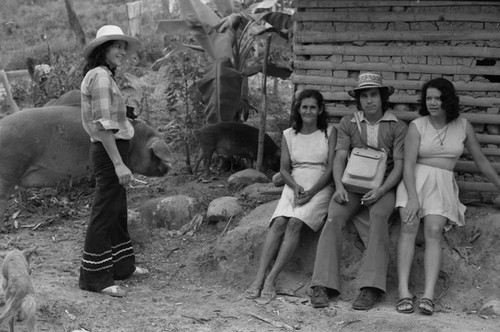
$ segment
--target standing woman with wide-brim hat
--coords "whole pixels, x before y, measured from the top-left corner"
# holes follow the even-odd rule
[[[85,48],[83,53],[86,63],[83,72],[84,78],[81,85],[82,123],[92,142],[89,153],[90,162],[96,181],[94,199],[85,239],[79,283],[81,289],[97,292],[116,297],[122,297],[126,295],[125,291],[115,284],[113,280],[122,280],[134,275],[143,275],[148,273],[147,269],[135,267],[135,257],[127,227],[127,200],[125,187],[133,178],[132,171],[127,167],[129,143],[134,134],[134,128],[127,118],[125,101],[114,79],[115,71],[132,53],[140,50],[140,42],[135,38],[124,34],[120,27],[113,25],[105,25],[98,30],[95,38]]]

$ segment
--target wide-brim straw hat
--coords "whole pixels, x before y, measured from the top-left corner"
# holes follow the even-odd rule
[[[367,72],[360,74],[356,83],[356,87],[353,89],[348,91],[348,93],[351,97],[355,98],[355,91],[360,90],[375,88],[386,88],[390,97],[394,92],[394,87],[390,86],[383,85],[381,75],[374,73]]]
[[[137,38],[125,35],[120,27],[113,25],[105,25],[98,30],[96,34],[96,38],[87,44],[83,51],[84,58],[87,60],[94,50],[97,47],[108,41],[115,40],[122,40],[127,42],[127,56],[137,51],[141,48],[141,43]]]

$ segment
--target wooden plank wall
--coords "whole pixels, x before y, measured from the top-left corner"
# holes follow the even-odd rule
[[[313,88],[321,91],[327,102],[327,110],[335,123],[342,116],[356,109],[355,101],[346,93],[355,86],[355,81],[360,72],[371,71],[380,73],[386,83],[395,87],[396,91],[390,98],[395,113],[408,122],[418,116],[421,84],[433,78],[443,77],[453,82],[459,94],[463,113],[473,124],[485,152],[493,162],[500,161],[499,107],[500,103],[500,1],[421,1],[297,0],[296,5],[294,37],[294,72],[292,80],[298,90]],[[472,191],[494,191],[494,186],[482,182],[477,169],[466,152],[455,169],[460,188]],[[494,163],[495,168],[500,172],[500,163]]]

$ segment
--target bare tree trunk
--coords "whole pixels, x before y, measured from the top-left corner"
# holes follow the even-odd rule
[[[171,17],[170,8],[170,0],[162,0],[162,4],[163,18],[168,19],[172,18]]]
[[[78,44],[80,47],[84,47],[86,43],[86,40],[84,32],[81,26],[78,18],[73,8],[73,0],[65,0],[66,10],[67,10],[69,23],[71,28],[75,34],[76,39]]]
[[[257,160],[256,171],[262,171],[265,137],[266,128],[267,106],[267,69],[269,53],[271,41],[271,34],[266,38],[266,42],[264,55],[262,73],[262,102],[260,114],[259,132],[258,141],[258,147]]]

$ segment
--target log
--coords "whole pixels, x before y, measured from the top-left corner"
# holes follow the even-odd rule
[[[474,161],[466,161],[458,160],[456,164],[454,170],[455,172],[468,173],[482,173],[476,165]],[[495,162],[491,162],[491,164],[498,174],[499,172],[500,174],[500,163]]]
[[[496,157],[500,156],[500,148],[481,148],[482,152],[487,156]],[[461,155],[470,155],[470,151],[468,151],[465,147],[463,154]]]
[[[447,75],[496,75],[500,76],[500,66],[479,66],[472,68],[464,66],[456,65],[449,66],[443,65],[406,64],[374,63],[367,62],[365,63],[347,62],[339,63],[335,63],[328,61],[311,61],[295,60],[293,63],[294,69],[315,70],[341,70],[364,71],[396,72],[413,73],[429,73]]]
[[[25,70],[17,70],[5,72],[6,75],[8,79],[12,81],[13,80],[21,78],[23,79],[30,80],[30,75],[28,71],[29,70],[23,69]]]
[[[476,134],[477,137],[479,142],[483,144],[500,144],[500,136],[498,135],[492,135],[480,134]]]
[[[477,182],[461,181],[457,181],[457,184],[459,188],[459,190],[463,191],[474,192],[497,192],[498,188],[494,185],[492,183],[484,182]]]
[[[465,118],[470,122],[474,124],[500,124],[500,114],[474,113],[462,113],[461,116]],[[325,104],[325,110],[329,117],[342,117],[353,113],[353,110],[346,107],[341,108],[334,106],[333,107],[329,104]],[[413,120],[419,116],[418,112],[414,112],[392,111],[393,114],[400,119],[409,122]],[[500,135],[489,135],[477,134],[478,138],[485,136],[497,137],[500,143]]]
[[[435,7],[439,6],[441,7],[464,6],[500,6],[500,2],[486,1],[425,1],[405,0],[383,1],[373,1],[339,0],[297,0],[296,8],[354,8],[358,7],[362,8],[375,7],[401,6],[408,7]]]
[[[487,98],[476,98],[469,96],[460,96],[460,102],[462,106],[485,107],[500,107],[500,98],[495,98],[491,97]],[[410,95],[397,93],[390,96],[389,101],[392,103],[412,104],[416,104],[420,103],[420,95]],[[353,101],[355,100],[346,93],[348,92],[322,92],[324,99],[328,101]]]
[[[11,113],[14,113],[19,111],[19,109],[13,97],[11,92],[11,88],[6,74],[4,70],[0,70],[0,80],[2,83],[4,87],[7,97],[9,103],[11,108]]]
[[[294,34],[294,43],[334,43],[364,41],[418,41],[423,42],[446,41],[479,41],[481,40],[496,41],[500,40],[500,32],[493,30],[484,30],[480,31],[474,30],[454,30],[432,31],[421,30],[405,31],[353,31],[341,32],[305,31],[297,30]]]
[[[355,22],[368,23],[415,22],[436,22],[440,21],[453,22],[498,22],[498,14],[485,14],[487,13],[474,14],[451,12],[445,12],[441,11],[433,13],[382,12],[376,12],[354,11],[345,12],[323,11],[308,11],[304,12],[295,12],[292,19],[297,22]]]
[[[298,44],[293,46],[294,55],[332,55],[336,54],[341,55],[359,55],[382,56],[438,56],[463,57],[496,58],[500,52],[500,48],[490,47],[480,47],[464,45],[456,46],[443,46],[405,45],[402,47],[398,45],[374,46],[369,45],[363,46],[335,45],[315,44],[317,45],[304,45]]]
[[[326,85],[350,87],[354,87],[356,79],[352,78],[340,78],[319,76],[307,75],[298,75],[292,74],[291,79],[294,84],[311,84]],[[500,83],[470,82],[466,83],[462,82],[454,82],[455,89],[458,91],[492,91],[496,92],[500,91]],[[385,84],[394,86],[397,89],[403,90],[407,89],[414,90],[420,90],[425,82],[412,80],[384,80]]]

